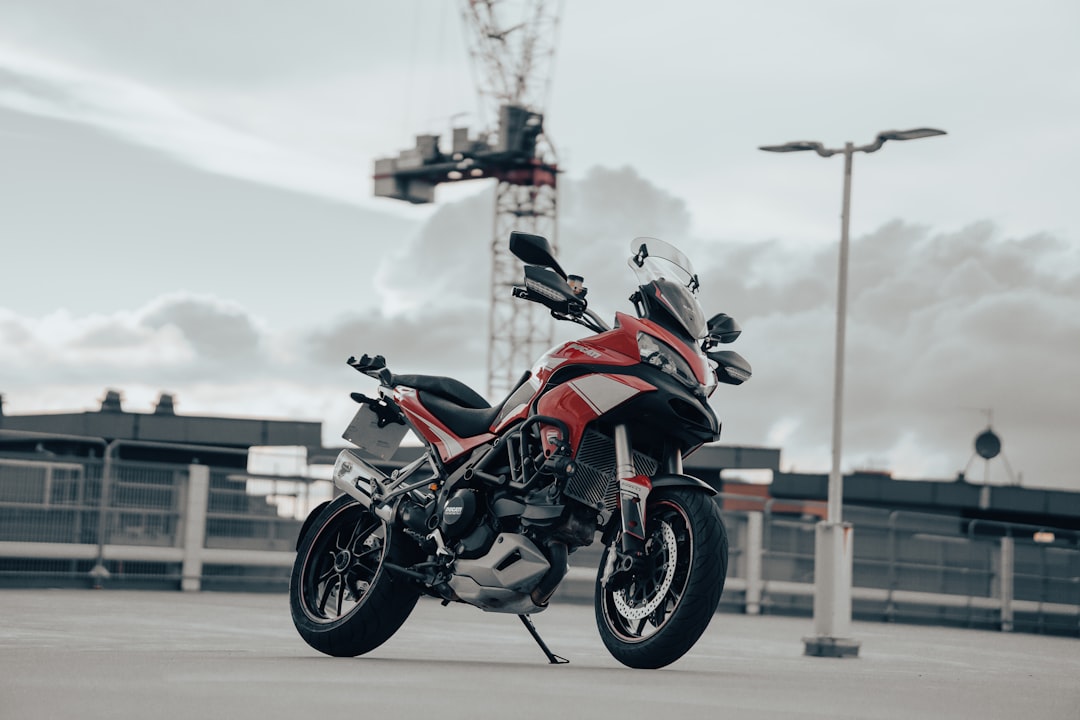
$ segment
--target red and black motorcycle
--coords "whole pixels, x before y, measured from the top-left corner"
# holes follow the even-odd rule
[[[528,615],[542,611],[568,571],[568,555],[600,536],[604,547],[595,585],[595,617],[602,640],[616,660],[635,668],[660,668],[682,657],[702,635],[717,607],[726,577],[729,542],[709,485],[683,473],[683,457],[719,437],[720,425],[707,400],[719,382],[738,385],[750,377],[750,366],[735,352],[714,350],[739,336],[739,324],[723,313],[706,321],[697,297],[698,279],[685,255],[663,241],[643,237],[632,242],[630,264],[639,282],[631,300],[637,317],[618,312],[612,329],[588,308],[580,277],[565,274],[544,237],[514,232],[509,250],[525,263],[524,285],[513,289],[514,296],[546,306],[556,318],[579,323],[596,333],[545,353],[504,401],[493,407],[465,384],[448,377],[392,374],[381,356],[349,359],[349,365],[380,382],[376,399],[352,393],[361,406],[344,437],[364,451],[342,450],[332,476],[342,495],[312,511],[301,531],[289,592],[294,626],[310,646],[332,656],[353,656],[369,652],[390,638],[405,621],[421,594],[519,616],[551,663],[564,662],[543,643]],[[427,445],[421,458],[387,475],[372,464],[392,455],[409,429]]]

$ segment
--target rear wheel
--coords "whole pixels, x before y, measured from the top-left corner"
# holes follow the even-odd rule
[[[649,496],[646,515],[644,556],[635,565],[632,575],[617,576],[605,587],[601,582],[609,555],[617,550],[618,538],[605,551],[596,583],[595,610],[597,625],[604,644],[615,658],[625,665],[636,668],[658,668],[668,665],[683,656],[701,637],[716,610],[726,577],[728,550],[726,531],[714,502],[703,492],[685,488],[657,490]]]
[[[417,602],[420,592],[416,587],[389,574],[384,564],[401,554],[395,546],[395,536],[387,524],[351,497],[341,496],[326,507],[301,539],[290,582],[290,604],[293,621],[299,633],[311,647],[331,656],[355,656],[371,651],[389,639],[404,622]]]

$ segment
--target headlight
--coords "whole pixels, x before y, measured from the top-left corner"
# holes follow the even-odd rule
[[[690,366],[682,356],[670,346],[645,333],[638,332],[637,341],[639,347],[640,359],[644,362],[654,366],[675,378],[691,389],[697,390],[702,387]]]
[[[718,364],[714,361],[710,359],[702,352],[705,364],[708,369],[707,373],[708,381],[705,388],[706,397],[710,397],[719,385],[717,374]]]

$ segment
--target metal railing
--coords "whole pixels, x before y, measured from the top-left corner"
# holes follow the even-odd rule
[[[249,481],[238,482],[226,471],[197,466],[115,460],[106,449],[104,458],[91,458],[80,463],[11,459],[0,459],[0,585],[80,584],[130,586],[202,588],[205,580],[215,587],[242,587],[280,589],[286,586],[300,523],[296,502],[284,514],[275,503],[287,493],[252,492]]]
[[[1080,636],[1080,533],[1009,523],[974,520],[936,514],[847,506],[844,517],[854,523],[853,613],[860,618],[984,627]],[[720,506],[736,504],[739,511],[721,510],[728,528],[733,549],[725,601],[733,608],[752,613],[763,612],[811,614],[814,590],[814,527],[824,509],[824,503],[719,495]],[[762,526],[756,538],[751,530],[757,522]],[[756,555],[761,559],[752,563],[745,560]]]
[[[0,458],[0,585],[57,584],[279,590],[286,588],[299,528],[309,506],[333,492],[328,482],[258,477],[200,465],[170,465],[116,460],[107,454],[78,463]],[[844,517],[854,523],[853,612],[857,617],[1080,635],[1080,533],[1059,530],[1053,533],[1028,526],[922,513],[847,506]],[[811,613],[814,589],[814,526],[824,511],[825,504],[721,494],[717,499],[730,536],[729,574],[723,602],[727,609],[752,613]],[[594,547],[575,553],[574,567],[588,583],[595,576]]]

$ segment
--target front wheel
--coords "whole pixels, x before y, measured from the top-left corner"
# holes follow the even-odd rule
[[[290,582],[290,605],[294,624],[299,633],[311,647],[331,656],[355,656],[371,651],[386,641],[404,623],[419,598],[420,591],[408,582],[391,576],[384,564],[396,560],[402,551],[394,543],[399,539],[386,523],[352,498],[343,495],[332,502],[321,512],[300,542]]]
[[[596,583],[595,612],[598,629],[605,646],[617,661],[634,668],[660,668],[678,660],[693,646],[704,632],[717,608],[726,577],[728,554],[728,542],[725,528],[713,500],[702,491],[685,488],[670,488],[656,491],[648,497],[643,558],[638,558],[631,573],[619,573],[605,586],[602,582],[609,555],[616,552],[620,541],[618,537],[605,549]]]

